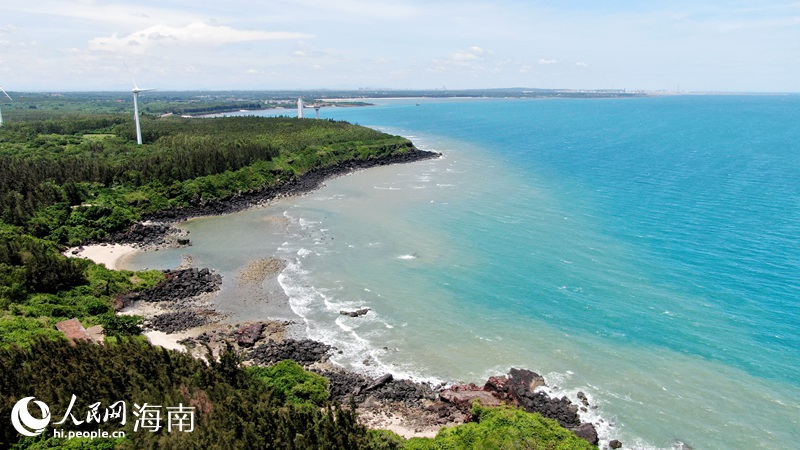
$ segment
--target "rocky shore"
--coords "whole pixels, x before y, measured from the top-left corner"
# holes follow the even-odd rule
[[[345,405],[354,400],[362,422],[371,427],[389,429],[406,437],[435,435],[441,427],[471,421],[470,407],[475,400],[486,406],[509,404],[553,419],[594,445],[599,444],[595,425],[581,421],[581,413],[592,407],[584,394],[577,404],[565,397],[553,398],[543,391],[546,382],[539,374],[523,369],[511,369],[508,374],[491,377],[483,384],[435,386],[410,380],[397,380],[390,374],[375,378],[347,371],[327,361],[336,348],[324,343],[298,337],[287,332],[293,321],[264,321],[230,324],[223,321],[224,315],[214,309],[208,298],[221,286],[222,278],[210,269],[185,268],[165,271],[166,281],[148,292],[117,297],[115,307],[124,313],[143,315],[146,334],[152,336],[165,334],[176,337],[172,340],[197,357],[217,356],[224,348],[232,348],[240,354],[245,364],[270,365],[285,359],[291,359],[329,379],[331,396]],[[110,242],[131,244],[141,248],[192,245],[185,233],[171,224],[200,216],[224,214],[245,210],[277,198],[305,193],[320,187],[326,179],[369,167],[422,160],[439,156],[440,154],[413,149],[406,154],[346,163],[315,171],[287,180],[277,187],[255,192],[244,192],[226,200],[209,202],[181,209],[162,211],[109,238]],[[284,266],[282,261],[271,258],[254,261],[240,276],[237,283],[257,285],[265,276],[278,274]],[[344,316],[357,317],[370,313],[368,307],[353,311],[340,311]],[[612,440],[607,446],[618,449],[621,444]]]
[[[440,153],[420,150],[410,145],[405,153],[344,162],[322,168],[312,170],[300,176],[293,176],[284,180],[277,185],[265,189],[240,192],[228,199],[205,201],[184,208],[163,210],[143,217],[142,221],[96,242],[87,242],[87,244],[111,242],[121,244],[129,244],[143,248],[156,248],[166,246],[182,246],[192,244],[185,232],[171,225],[197,217],[227,214],[246,210],[280,198],[308,193],[321,187],[326,180],[360,170],[380,166],[413,162],[440,157]]]
[[[364,424],[377,428],[387,428],[407,437],[435,435],[441,427],[471,421],[471,406],[475,400],[486,406],[513,405],[555,420],[592,444],[599,443],[595,425],[581,421],[580,414],[591,407],[586,395],[578,394],[580,403],[576,404],[565,397],[557,398],[551,397],[541,389],[547,386],[543,377],[529,370],[512,368],[508,374],[490,377],[483,385],[432,385],[411,380],[397,379],[390,374],[375,378],[348,371],[327,361],[337,348],[325,343],[287,336],[287,328],[294,324],[289,321],[265,321],[232,324],[221,322],[223,315],[214,310],[208,297],[220,287],[221,277],[208,269],[187,268],[176,270],[165,270],[166,280],[148,291],[117,297],[116,307],[126,314],[143,315],[146,336],[155,331],[181,337],[175,339],[185,350],[198,357],[218,356],[224,349],[233,348],[245,364],[270,365],[289,358],[327,378],[332,398],[346,405],[352,399]],[[257,264],[272,268],[277,262]]]

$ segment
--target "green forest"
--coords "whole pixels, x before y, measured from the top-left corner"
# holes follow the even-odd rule
[[[375,158],[408,151],[414,147],[408,140],[344,122],[254,117],[202,119],[141,117],[145,145],[136,145],[132,116],[112,114],[94,114],[77,111],[44,111],[38,108],[32,118],[7,121],[0,130],[0,320],[0,346],[28,342],[38,334],[57,335],[52,326],[56,321],[76,317],[86,323],[110,326],[112,297],[133,290],[142,290],[157,284],[162,277],[158,272],[138,273],[111,271],[84,260],[66,258],[60,253],[64,248],[107,237],[111,233],[123,230],[149,213],[192,206],[281,185],[309,171],[348,161]]]
[[[327,380],[287,360],[272,367],[243,368],[235,352],[225,352],[219,361],[204,362],[181,353],[154,347],[141,338],[141,317],[116,315],[112,306],[115,296],[154,287],[165,279],[160,271],[115,271],[87,260],[64,257],[64,248],[104,238],[155,212],[195,206],[281,185],[308,172],[342,163],[402,154],[415,148],[408,140],[344,122],[308,119],[247,117],[203,119],[141,115],[144,145],[136,145],[133,117],[113,112],[114,97],[101,96],[57,110],[52,103],[16,105],[0,129],[0,417],[6,422],[16,401],[32,395],[50,405],[55,419],[67,409],[73,394],[77,399],[74,410],[85,412],[94,401],[106,406],[116,401],[166,406],[191,405],[198,411],[193,433],[133,432],[134,420],[119,426],[128,437],[113,439],[61,439],[45,433],[37,437],[21,437],[11,426],[0,427],[0,448],[36,449],[55,448],[108,449],[150,448],[381,449],[539,448],[556,449],[591,448],[587,443],[548,420],[516,410],[473,410],[477,422],[441,432],[437,439],[405,440],[390,432],[369,430],[358,424],[352,408],[329,401]],[[53,327],[57,321],[77,317],[84,326],[104,325],[106,345],[71,344]],[[66,421],[64,430],[97,430],[97,423]]]

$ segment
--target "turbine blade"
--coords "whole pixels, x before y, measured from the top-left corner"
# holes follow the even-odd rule
[[[1,90],[4,95],[11,101],[13,101],[13,100],[7,92],[1,87],[0,88],[0,92]]]
[[[122,62],[130,76],[133,83],[134,89],[132,90],[136,91],[139,91],[132,73],[128,67],[126,63]]]

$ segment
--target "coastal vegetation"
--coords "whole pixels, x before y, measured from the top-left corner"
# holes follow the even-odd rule
[[[38,338],[27,348],[13,346],[0,350],[0,416],[9,417],[15,401],[36,392],[36,398],[48,405],[55,421],[67,417],[62,429],[66,431],[93,431],[99,424],[84,419],[94,403],[99,402],[102,411],[118,401],[124,401],[131,412],[136,405],[185,406],[194,408],[194,429],[190,432],[162,429],[155,431],[137,429],[135,416],[123,424],[113,420],[103,424],[106,431],[126,431],[126,437],[113,439],[69,440],[44,434],[20,439],[12,427],[0,427],[0,447],[22,449],[77,448],[87,449],[210,448],[250,449],[459,449],[549,449],[580,450],[593,448],[587,442],[560,427],[557,422],[513,408],[491,408],[473,407],[474,423],[443,429],[435,439],[404,439],[388,431],[369,430],[359,424],[354,410],[329,401],[325,392],[326,380],[317,375],[306,372],[292,361],[284,361],[270,368],[243,368],[236,354],[230,351],[223,353],[218,362],[211,358],[208,363],[182,353],[162,349],[134,339],[124,338],[103,346],[82,342],[72,345],[62,340]],[[71,411],[69,406],[74,394],[76,399]]]
[[[112,298],[125,292],[146,290],[164,279],[159,272],[110,271],[89,261],[63,257],[63,247],[101,240],[152,213],[200,205],[280,185],[313,170],[347,161],[376,158],[414,148],[408,140],[344,122],[252,117],[205,119],[143,117],[146,145],[136,146],[132,118],[127,115],[89,113],[73,110],[44,110],[37,107],[27,120],[7,121],[0,130],[0,332],[0,348],[15,343],[27,346],[36,335],[59,336],[52,326],[58,321],[75,317],[87,324],[102,324],[114,334],[132,334],[138,329],[113,316]]]
[[[243,367],[237,354],[229,349],[216,359],[209,354],[206,361],[152,346],[138,336],[142,318],[116,315],[113,306],[115,297],[151,289],[166,279],[162,271],[114,271],[90,261],[63,256],[65,247],[104,239],[153,214],[203,205],[281,186],[311,172],[340,165],[404,154],[414,149],[409,140],[343,122],[254,117],[205,119],[142,116],[145,145],[137,146],[130,116],[113,113],[114,101],[105,98],[104,113],[88,113],[80,108],[15,110],[15,119],[0,127],[0,417],[8,418],[16,401],[32,395],[49,405],[54,421],[64,417],[63,430],[90,431],[99,427],[87,414],[97,402],[104,408],[123,400],[131,412],[135,405],[192,406],[196,414],[193,432],[137,431],[138,420],[116,424],[106,431],[125,431],[127,436],[110,439],[66,439],[48,434],[21,438],[12,427],[0,427],[0,447],[24,449],[67,448],[97,449],[170,448],[378,449],[542,448],[589,448],[587,444],[552,421],[514,409],[472,409],[476,423],[442,431],[435,440],[407,440],[387,431],[369,430],[358,423],[354,405],[343,406],[330,399],[327,379],[309,372],[293,361],[282,361],[270,367]],[[107,335],[105,345],[68,341],[54,326],[56,322],[76,317],[84,326],[102,324]],[[74,398],[73,416],[66,415]]]
[[[171,208],[179,208],[225,198],[246,191],[263,189],[315,169],[344,161],[378,157],[412,147],[407,140],[343,122],[250,117],[198,120],[175,117],[143,120],[144,138],[148,145],[136,146],[133,127],[129,118],[113,115],[93,115],[75,114],[47,120],[20,122],[4,126],[0,136],[0,219],[7,224],[22,227],[28,234],[68,246],[104,237],[129,225],[145,214]]]
[[[547,419],[538,414],[532,414],[513,407],[506,406],[487,408],[477,403],[472,408],[473,422],[454,427],[443,428],[434,439],[414,438],[403,444],[406,450],[484,449],[533,450],[585,450],[595,448],[586,441],[577,437],[574,433],[563,428],[556,421]]]

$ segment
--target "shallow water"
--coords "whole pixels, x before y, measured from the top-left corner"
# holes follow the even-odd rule
[[[283,200],[268,208],[188,222],[194,244],[189,250],[199,266],[217,267],[225,278],[219,304],[243,321],[282,313],[263,298],[249,298],[231,282],[247,262],[274,254],[290,262],[278,279],[313,338],[328,341],[343,351],[334,360],[356,369],[426,379],[482,382],[486,377],[521,365],[544,374],[555,393],[573,395],[582,389],[598,407],[589,418],[603,416],[601,435],[646,447],[669,448],[683,442],[695,448],[791,448],[800,418],[800,376],[795,365],[800,355],[800,135],[800,97],[673,97],[623,100],[434,100],[382,101],[378,107],[323,110],[321,115],[377,127],[411,138],[419,147],[444,152],[440,160],[372,169],[328,182],[326,187],[305,197]],[[179,264],[181,251],[145,253],[129,261],[131,267],[167,267]],[[338,311],[369,307],[372,311],[359,319],[342,316]]]

